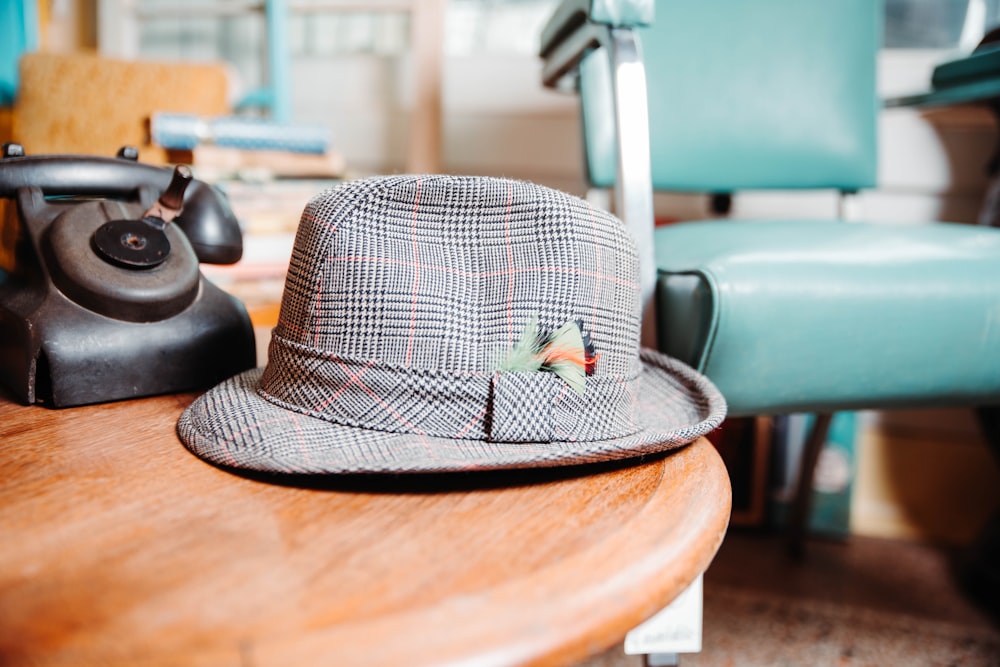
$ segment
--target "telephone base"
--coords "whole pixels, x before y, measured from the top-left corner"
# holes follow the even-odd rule
[[[253,328],[243,304],[205,279],[198,262],[232,264],[242,257],[242,237],[239,224],[221,193],[193,177],[188,167],[178,164],[173,170],[137,163],[137,151],[124,147],[115,158],[67,155],[26,156],[21,146],[6,143],[0,153],[0,379],[21,402],[59,408],[207,388],[257,363]]]
[[[202,277],[197,298],[183,311],[166,319],[150,322],[129,322],[106,317],[79,306],[54,289],[27,290],[0,283],[0,379],[21,402],[60,408],[208,388],[237,373],[253,367],[257,363],[253,327],[242,303]]]

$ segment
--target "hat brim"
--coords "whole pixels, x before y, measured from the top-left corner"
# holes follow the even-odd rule
[[[516,443],[430,437],[413,434],[394,433],[344,426],[286,409],[262,398],[255,390],[263,368],[252,369],[226,380],[195,400],[178,419],[178,435],[192,453],[208,461],[226,467],[276,473],[301,474],[390,473],[430,473],[565,466],[609,461],[663,452],[687,444],[719,427],[726,414],[725,400],[711,382],[682,362],[650,350],[642,350],[637,412],[639,431],[616,439],[579,442]]]

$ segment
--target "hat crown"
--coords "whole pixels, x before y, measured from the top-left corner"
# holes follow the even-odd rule
[[[276,335],[297,345],[338,358],[432,371],[493,373],[532,319],[543,336],[576,319],[601,354],[594,375],[630,378],[638,374],[639,324],[638,258],[634,245],[620,220],[578,198],[535,184],[500,178],[440,176],[396,176],[359,180],[327,191],[312,199],[303,212],[291,260]]]

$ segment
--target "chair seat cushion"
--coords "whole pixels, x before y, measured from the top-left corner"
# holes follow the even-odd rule
[[[830,221],[747,221],[713,220],[670,225],[656,230],[658,279],[657,326],[661,350],[701,370],[713,380],[728,400],[731,415],[930,405],[972,405],[1000,403],[1000,229],[958,224],[889,225]]]

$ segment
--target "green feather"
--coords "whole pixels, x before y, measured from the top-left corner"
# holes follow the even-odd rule
[[[558,351],[565,350],[571,353],[573,357],[584,358],[584,345],[581,330],[574,320],[565,324],[550,337],[549,343],[545,348],[543,356],[549,357],[554,356],[558,357]],[[553,362],[547,362],[541,367],[553,372],[565,381],[579,395],[584,395],[586,380],[586,366],[567,359],[558,359]]]
[[[584,395],[586,382],[585,345],[579,325],[574,321],[569,321],[561,327],[545,341],[539,340],[537,316],[533,316],[527,322],[521,335],[499,365],[499,370],[517,372],[533,372],[541,370],[553,372],[569,385],[578,395]]]
[[[537,332],[537,316],[532,316],[526,324],[523,332],[513,347],[508,352],[500,366],[500,370],[519,372],[531,372],[538,371],[542,364],[542,360],[539,356],[540,347]]]

